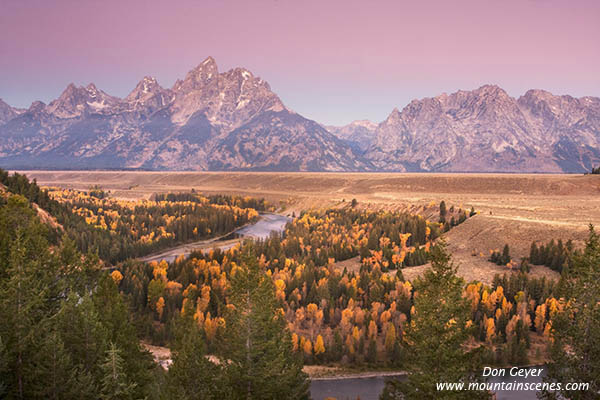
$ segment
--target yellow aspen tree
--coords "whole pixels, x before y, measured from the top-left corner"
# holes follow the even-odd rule
[[[122,274],[117,270],[116,270],[111,273],[111,277],[117,286],[118,286],[123,278]]]
[[[345,342],[347,350],[348,348],[348,353],[352,355],[355,353],[354,342],[352,336],[349,334],[348,334]]]
[[[316,326],[319,327],[322,325],[323,317],[324,319],[324,314],[322,309],[319,309],[316,313],[315,320]]]
[[[217,318],[212,319],[210,313],[208,313],[205,318],[204,327],[205,329],[205,333],[208,340],[211,341],[215,338],[217,329],[218,327],[218,322],[219,322]]]
[[[393,351],[396,341],[396,330],[393,324],[388,322],[387,325],[385,340],[385,348],[388,353],[390,353]]]
[[[513,304],[507,300],[505,296],[502,301],[502,306],[501,306],[503,314],[508,316],[509,315],[511,310],[512,310]]]
[[[471,311],[474,312],[476,311],[481,297],[479,293],[480,288],[479,284],[469,284],[466,288],[466,296],[471,302]]]
[[[198,309],[194,314],[194,320],[196,321],[198,328],[203,328],[205,319],[204,313],[202,311],[198,311]]]
[[[543,335],[546,319],[546,306],[545,304],[541,304],[536,308],[534,325],[535,324],[536,331],[539,335]]]
[[[165,304],[165,301],[163,297],[161,296],[157,302],[156,305],[156,309],[158,314],[158,318],[159,320],[162,319],[163,312]]]
[[[308,339],[307,338],[304,342],[303,347],[304,352],[307,356],[311,356],[312,354],[312,344],[310,340]]]
[[[349,332],[350,332],[352,325],[351,319],[352,319],[353,314],[352,310],[351,310],[347,308],[342,311],[342,316],[340,324],[340,328],[341,328],[343,334],[345,335]]]
[[[486,324],[486,342],[491,343],[495,337],[496,336],[495,331],[495,326],[494,319],[492,318],[488,318]]]
[[[276,292],[276,298],[281,301],[285,301],[285,288],[286,286],[284,280],[280,279],[276,279],[274,283],[275,284]]]
[[[554,340],[554,338],[552,336],[552,321],[548,321],[546,324],[543,335],[544,335],[545,338],[551,342],[555,341]]]
[[[325,348],[323,338],[321,335],[318,335],[314,346],[314,351],[317,356],[325,352]]]
[[[377,327],[377,325],[372,319],[369,323],[368,329],[368,333],[369,339],[376,339],[378,330]]]
[[[496,321],[498,321],[502,315],[502,311],[499,307],[497,310],[496,308],[495,317]]]
[[[352,336],[356,344],[359,341],[360,337],[360,332],[357,326],[354,326],[352,333]]]
[[[293,351],[297,351],[298,349],[298,335],[295,333],[292,334],[292,339]]]
[[[546,300],[546,306],[549,311],[549,317],[552,318],[559,310],[559,302],[554,298],[552,297]]]
[[[201,295],[197,302],[197,306],[200,311],[205,312],[209,304],[210,300],[211,287],[207,285],[203,285],[201,291]]]
[[[380,321],[382,325],[383,325],[389,321],[391,317],[391,313],[387,310],[383,312],[382,312],[380,317]]]
[[[354,321],[357,325],[362,326],[364,322],[365,314],[364,310],[358,307],[355,309],[354,316]]]

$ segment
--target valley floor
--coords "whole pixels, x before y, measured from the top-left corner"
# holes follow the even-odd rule
[[[586,236],[589,224],[600,225],[600,176],[521,174],[451,174],[339,173],[205,172],[56,171],[22,171],[42,185],[84,189],[97,185],[111,192],[112,196],[131,199],[148,198],[154,193],[195,190],[200,192],[237,194],[263,197],[279,206],[283,213],[290,215],[307,209],[341,206],[356,198],[359,207],[406,210],[435,218],[434,206],[444,199],[448,207],[453,206],[469,210],[472,206],[480,213],[446,234],[450,250],[459,266],[459,274],[468,281],[479,280],[489,283],[495,274],[505,272],[508,268],[490,263],[487,259],[491,250],[500,249],[509,243],[513,259],[517,261],[528,254],[530,244],[534,240],[545,243],[551,239],[573,240],[576,246],[581,246]],[[556,273],[543,266],[532,266],[532,275],[556,277]],[[424,269],[421,267],[406,268],[403,272],[406,278],[411,279]]]

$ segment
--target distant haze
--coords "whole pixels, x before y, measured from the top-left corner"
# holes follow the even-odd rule
[[[156,77],[162,86],[171,87],[176,79],[209,55],[219,59],[221,72],[241,64],[268,82],[286,105],[305,116],[326,124],[341,125],[357,119],[384,120],[394,107],[403,108],[410,100],[463,89],[473,89],[487,83],[498,84],[514,97],[531,88],[543,88],[557,94],[600,96],[600,1],[418,1],[181,1],[174,2],[152,1],[2,1],[0,17],[0,97],[13,106],[28,107],[32,101],[40,99],[46,102],[59,96],[70,81],[80,85],[92,82],[108,93],[122,97],[131,91],[142,76],[150,74]]]

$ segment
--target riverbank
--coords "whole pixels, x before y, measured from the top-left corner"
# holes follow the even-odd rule
[[[407,374],[403,371],[381,370],[367,370],[363,371],[359,370],[334,366],[304,365],[303,370],[309,377],[310,381],[324,381],[335,380],[354,379],[369,378],[386,377],[403,376]],[[172,362],[171,355],[171,351],[168,347],[158,346],[142,341],[141,345],[152,354],[156,362],[164,368],[168,369]],[[212,361],[216,360],[215,356],[208,355],[207,357]]]
[[[177,257],[182,255],[186,256],[195,251],[209,251],[215,248],[226,250],[231,248],[247,238],[267,238],[272,231],[276,231],[280,232],[284,229],[285,225],[291,218],[284,215],[273,212],[263,212],[258,219],[249,222],[225,234],[209,239],[188,243],[178,245],[153,254],[138,258],[139,261],[148,262],[165,260],[169,262],[174,261]],[[225,240],[223,240],[229,237],[236,235],[241,236]]]
[[[384,370],[360,371],[350,370],[337,367],[307,366],[304,366],[303,370],[309,377],[310,381],[323,381],[351,379],[362,379],[384,377],[392,377],[405,376],[407,372],[403,371]]]

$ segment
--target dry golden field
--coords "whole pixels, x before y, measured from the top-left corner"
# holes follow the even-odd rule
[[[510,245],[513,258],[517,260],[526,255],[532,240],[545,241],[552,239],[572,239],[580,246],[587,234],[588,224],[600,225],[600,176],[515,174],[450,174],[334,173],[209,172],[132,172],[98,171],[21,171],[45,186],[85,189],[97,184],[115,196],[123,198],[147,198],[153,193],[194,190],[207,193],[231,193],[262,197],[281,205],[285,213],[297,212],[303,209],[335,206],[355,198],[361,207],[416,210],[427,210],[428,205],[445,200],[447,204],[469,209],[472,205],[480,214],[448,232],[447,240],[456,260],[461,266],[458,272],[468,280],[477,279],[489,282],[495,273],[507,270],[486,261],[490,250],[502,248],[506,242]],[[533,274],[555,276],[553,272],[543,267],[534,267]],[[408,279],[421,270],[423,266],[404,271]]]

